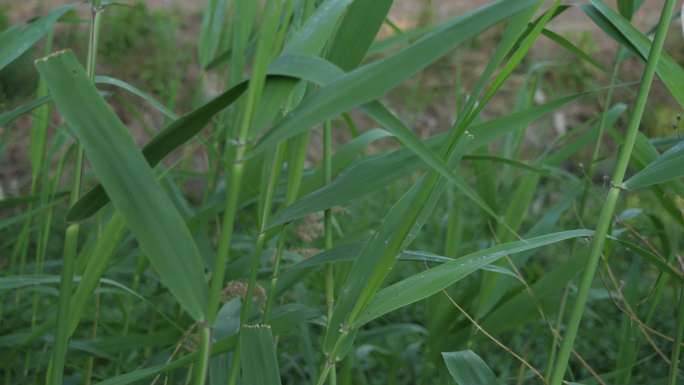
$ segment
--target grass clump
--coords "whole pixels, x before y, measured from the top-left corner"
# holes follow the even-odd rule
[[[429,5],[415,12],[416,28],[406,28],[399,5],[390,0],[335,0],[209,1],[199,10],[184,4],[173,10],[95,0],[87,4],[62,6],[0,32],[0,75],[34,58],[36,64],[12,79],[12,95],[25,94],[0,112],[0,126],[20,134],[3,134],[2,157],[24,150],[27,165],[19,193],[0,199],[1,313],[2,376],[5,383],[92,384],[420,384],[678,384],[684,331],[682,245],[682,142],[677,134],[653,138],[653,124],[682,110],[684,72],[664,43],[674,18],[675,0],[666,0],[662,9],[623,0],[615,10],[600,0],[579,6],[582,18],[606,33],[594,41],[583,28],[566,33],[561,27],[575,17],[561,1],[498,0],[444,18]],[[634,26],[642,13],[660,17],[651,34]],[[658,112],[652,121],[646,113],[652,104]],[[619,47],[602,58],[604,45]]]

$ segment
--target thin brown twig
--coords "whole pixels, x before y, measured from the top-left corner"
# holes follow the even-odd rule
[[[457,309],[472,323],[475,328],[486,336],[496,344],[510,354],[524,365],[534,373],[544,384],[549,384],[541,373],[541,372],[528,362],[522,357],[516,353],[489,333],[458,304],[445,290],[441,291]]]
[[[650,329],[644,322],[640,320],[624,297],[621,288],[620,288],[608,263],[605,258],[602,258],[604,263],[604,267],[607,272],[616,293],[618,293],[619,299],[615,299],[611,294],[609,297],[616,307],[638,325],[639,329],[657,354],[670,366],[670,361],[666,355],[660,350],[652,339],[647,329]],[[608,290],[608,285],[606,284],[604,274],[599,274],[604,283],[604,287]],[[621,305],[622,302],[625,306]]]
[[[169,357],[166,362],[167,363],[171,362],[175,356],[180,350],[183,345],[192,332],[198,324],[194,323],[183,335],[180,340],[176,345],[173,351]],[[151,381],[150,385],[155,385],[158,380],[161,377],[162,373],[160,373]],[[167,379],[168,382],[168,376]]]
[[[663,263],[669,265],[669,261],[663,256],[659,252],[655,246],[645,237],[637,230],[632,226],[621,219],[616,218],[616,222],[624,227],[633,235],[639,239],[642,243],[648,247],[653,254],[660,258]]]

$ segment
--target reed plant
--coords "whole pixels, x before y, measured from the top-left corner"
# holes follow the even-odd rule
[[[393,0],[207,0],[192,54],[195,78],[169,79],[169,94],[157,95],[146,86],[101,73],[97,47],[109,13],[126,9],[118,2],[93,0],[88,4],[66,5],[0,32],[0,75],[23,55],[34,54],[38,82],[34,99],[0,112],[0,126],[12,129],[29,123],[30,176],[25,195],[0,198],[0,250],[8,257],[0,278],[4,383],[89,384],[398,384],[678,384],[684,331],[684,274],[679,249],[684,221],[681,211],[684,142],[676,135],[653,137],[647,110],[669,101],[676,112],[684,106],[684,71],[665,43],[676,19],[676,0],[665,0],[654,28],[643,33],[632,22],[653,3],[619,0],[617,10],[600,0],[576,6],[557,0],[496,0],[456,16],[406,30],[392,20]],[[449,121],[427,136],[420,135],[397,96],[408,98],[432,90],[416,79],[432,75],[449,62]],[[610,64],[570,36],[555,31],[575,9],[618,47]],[[87,43],[55,51],[63,32],[77,29],[87,24]],[[465,57],[488,35],[492,46],[482,67],[469,68]],[[565,87],[557,80],[563,72],[579,70],[586,76],[578,87]],[[122,104],[144,125],[154,122],[143,145]],[[586,112],[568,128],[557,125],[572,105]],[[540,59],[540,47],[548,47],[567,56],[567,62]],[[640,75],[637,83],[623,73],[625,61],[634,61]],[[541,132],[546,145],[535,148],[528,139]],[[409,83],[417,89],[409,96],[401,95]],[[650,91],[656,81],[662,84],[657,95]],[[612,168],[610,180],[598,176]],[[193,102],[176,104],[179,95]]]

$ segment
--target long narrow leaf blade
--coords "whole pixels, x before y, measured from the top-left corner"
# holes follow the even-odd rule
[[[345,204],[387,186],[387,184],[416,170],[424,164],[406,148],[394,152],[361,159],[342,172],[332,183],[304,196],[274,216],[269,224],[270,228],[302,217],[306,214]],[[471,130],[473,137],[466,140],[466,145],[470,148],[476,148],[485,144],[508,132],[513,128],[528,124],[578,98],[583,94],[575,94],[552,101],[546,104],[474,126]],[[429,146],[439,145],[445,136],[435,136],[435,143],[428,143]]]
[[[536,237],[521,241],[512,242],[499,245],[467,255],[452,262],[446,263],[417,274],[385,288],[378,292],[357,321],[355,326],[360,326],[389,312],[428,297],[446,288],[462,279],[483,266],[490,264],[508,255],[530,250],[556,243],[569,239],[592,236],[593,231],[587,230],[571,230]]]
[[[265,135],[253,151],[258,152],[280,141],[305,131],[314,125],[343,112],[381,97],[388,91],[424,68],[466,40],[475,36],[500,21],[537,3],[536,0],[520,0],[515,2],[505,1],[498,1],[469,13],[450,22],[398,53],[380,61],[358,68],[335,80],[310,95],[289,115]]]
[[[159,274],[163,284],[168,287],[183,308],[196,320],[204,319],[206,306],[207,286],[203,271],[203,264],[193,239],[181,216],[157,182],[152,170],[136,146],[130,134],[111,109],[101,97],[72,52],[63,51],[37,61],[38,70],[45,81],[58,108],[83,147],[95,173],[128,226],[137,238],[142,248]]]
[[[637,189],[666,182],[670,180],[684,176],[684,140],[659,156],[652,162],[636,174],[630,178],[624,183],[626,188],[633,189]]]
[[[281,384],[280,376],[277,359],[275,352],[275,345],[270,327],[266,325],[245,325],[240,333],[241,359],[241,366],[243,374],[243,383],[255,385],[277,385]]]
[[[66,13],[75,7],[72,5],[65,5],[55,9],[47,15],[24,26],[17,26],[11,27],[0,34],[0,70],[16,59],[40,40],[53,26],[56,21]]]
[[[592,6],[587,5],[582,8],[592,20],[610,36],[617,39],[621,44],[624,40],[629,43],[624,45],[638,56],[644,60],[647,58],[651,48],[651,41],[642,33],[637,29],[626,19],[600,0],[592,0]],[[656,70],[657,74],[666,86],[674,98],[684,107],[684,75],[684,69],[669,55],[665,52],[663,52],[658,62]]]

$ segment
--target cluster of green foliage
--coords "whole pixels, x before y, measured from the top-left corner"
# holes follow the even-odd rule
[[[562,4],[560,0],[497,0],[443,23],[402,32],[388,17],[393,0],[208,0],[196,41],[196,64],[183,51],[179,17],[105,0],[92,0],[81,21],[78,5],[64,5],[26,24],[5,28],[0,37],[0,83],[33,96],[0,112],[0,128],[27,126],[30,179],[24,195],[0,198],[0,208],[9,213],[0,220],[2,380],[6,383],[117,385],[143,383],[235,385],[324,384],[679,384],[680,351],[684,337],[684,263],[681,259],[684,143],[678,136],[649,138],[640,131],[652,85],[657,77],[679,108],[684,105],[684,70],[663,48],[675,14],[675,0],[664,0],[658,24],[644,34],[630,22],[642,1],[620,0],[617,11],[600,0],[579,6]],[[456,74],[452,125],[424,139],[388,105],[387,94],[491,28],[502,28],[492,55],[467,90]],[[598,60],[583,46],[547,28],[550,21],[560,22],[574,6],[620,46],[612,61]],[[529,53],[543,37],[572,56],[572,77],[581,72],[580,91],[538,102],[534,95],[568,63],[528,60]],[[598,104],[597,113],[564,132],[552,132],[542,152],[530,156],[524,142],[530,128],[552,131],[552,114],[581,101]],[[122,107],[136,117],[149,110],[163,118],[142,147],[113,107]],[[524,79],[505,115],[487,119],[488,109],[512,76]],[[87,35],[73,50],[53,50],[61,28],[72,29],[87,23]],[[623,82],[620,69],[628,59],[640,64],[639,82]],[[131,66],[122,79],[104,75],[99,69]],[[189,95],[188,112],[177,114],[176,99]],[[386,23],[394,33],[380,40],[377,34]],[[612,177],[601,180],[598,169],[608,169]],[[41,56],[29,70],[22,62]],[[200,194],[186,188],[200,181]],[[625,103],[618,101],[617,93],[629,95]],[[11,75],[13,67],[28,78]],[[207,97],[206,89],[223,91]]]

